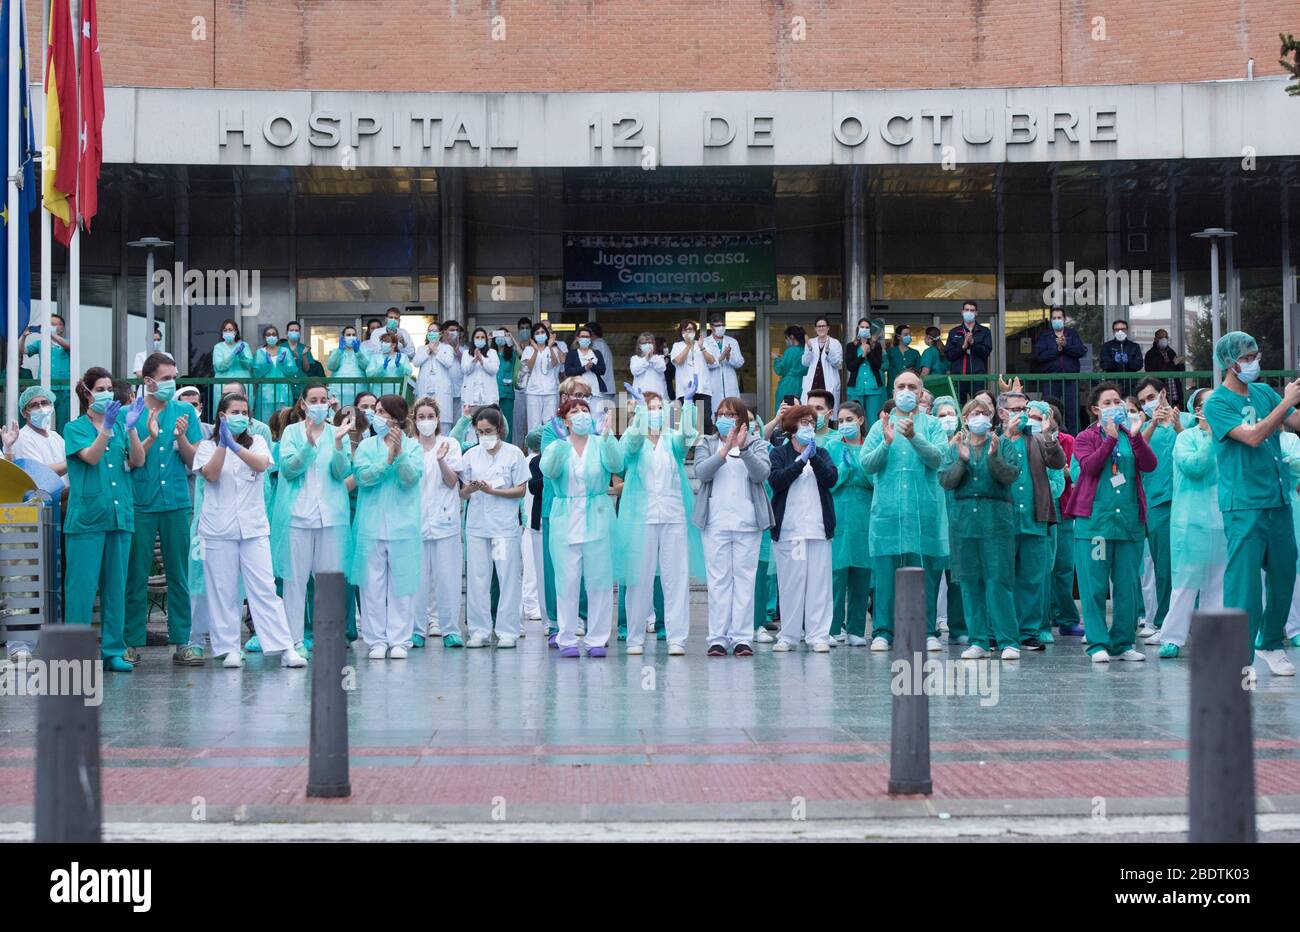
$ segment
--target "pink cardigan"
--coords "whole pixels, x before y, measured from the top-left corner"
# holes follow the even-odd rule
[[[1078,518],[1091,517],[1096,492],[1117,441],[1106,436],[1095,422],[1075,437],[1072,456],[1080,463],[1080,473],[1072,488],[1070,498],[1064,510],[1065,515]],[[1141,473],[1154,471],[1158,459],[1140,431],[1129,436],[1137,471],[1136,480],[1140,522],[1146,524],[1147,508]]]

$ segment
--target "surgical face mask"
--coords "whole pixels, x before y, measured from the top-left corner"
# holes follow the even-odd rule
[[[687,343],[694,341],[695,337],[695,330],[686,330],[683,334],[683,338]]]
[[[1142,411],[1148,419],[1154,416],[1160,405],[1158,399],[1142,404]]]
[[[521,329],[517,331],[517,335],[520,341],[527,341],[530,335],[530,331],[526,329]]]
[[[266,341],[266,345],[270,347],[275,347],[278,343],[278,337],[275,335],[267,335],[265,339]]]
[[[1116,330],[1113,335],[1115,340],[1122,342],[1127,339],[1127,332],[1124,330]]]
[[[498,336],[494,338],[495,346],[501,347],[505,347],[509,341],[507,337],[503,336]]]
[[[421,436],[428,437],[433,436],[436,432],[438,428],[438,421],[434,419],[425,419],[416,422],[416,427]]]
[[[726,330],[725,326],[719,325],[713,326],[713,332],[714,336],[718,338],[722,338],[725,334]]]
[[[288,331],[287,337],[290,342],[298,342],[300,339],[300,331]]]
[[[973,323],[975,319],[975,313],[971,311],[962,311],[962,317],[963,321],[968,324]]]
[[[112,391],[102,391],[93,393],[90,409],[98,413],[103,413],[107,405],[113,400],[114,396]]]
[[[577,411],[570,418],[570,426],[574,434],[581,436],[585,436],[591,433],[593,426],[593,419],[591,413],[584,411]]]
[[[945,415],[938,419],[940,424],[949,436],[955,433],[958,427],[959,420],[956,415]]]
[[[28,423],[36,429],[45,430],[49,429],[53,416],[53,407],[46,406],[32,409],[28,414]]]
[[[545,344],[548,340],[547,334],[543,331],[539,331],[533,335],[534,342],[538,344]]]
[[[1127,424],[1128,416],[1127,408],[1121,405],[1117,405],[1112,407],[1101,409],[1100,414],[1100,422],[1104,425],[1112,422],[1118,426],[1123,426]]]
[[[717,417],[715,421],[719,437],[728,437],[735,427],[736,423],[734,418],[725,416]]]
[[[233,343],[235,340],[235,333],[231,331],[225,331],[222,335],[224,342],[229,343]]]
[[[450,329],[447,333],[448,338],[454,342],[457,342],[459,339],[459,335],[460,331],[455,329]]]
[[[390,355],[393,351],[393,344],[389,342],[385,342],[381,344],[382,348],[382,353],[385,355]]]
[[[807,425],[801,425],[796,433],[796,437],[799,442],[805,446],[812,442],[815,438],[815,429]]]
[[[440,331],[435,330],[426,332],[426,343],[436,343],[440,342],[441,336]]]
[[[967,426],[970,432],[978,436],[982,436],[988,433],[991,428],[991,419],[988,415],[976,414],[967,419]]]
[[[860,428],[858,424],[851,422],[841,422],[838,426],[838,433],[845,439],[852,439],[860,436]]]
[[[1053,319],[1051,322],[1052,329],[1055,331],[1061,331],[1064,329],[1065,323],[1063,319]]]
[[[578,344],[580,348],[586,349],[590,347],[591,343],[591,338],[585,337],[580,337],[578,340]]]
[[[327,403],[319,403],[317,404],[309,404],[306,409],[308,417],[313,424],[321,424],[328,415],[330,408]]]
[[[905,334],[900,337],[901,343],[905,346],[910,345],[912,338],[910,334]]]
[[[827,421],[827,415],[823,414],[817,414],[816,419],[816,429],[820,431],[826,427]]]
[[[359,347],[359,340],[355,335],[350,337],[345,337],[344,340],[345,348],[356,351]]]
[[[663,411],[660,409],[649,411],[647,418],[649,427],[653,430],[658,430],[662,427],[663,421]]]
[[[870,338],[870,328],[859,328],[858,333],[859,339],[866,340]]]
[[[368,410],[365,413],[371,427],[375,435],[382,438],[388,433],[390,426],[387,420],[380,418],[374,411]]]
[[[160,351],[162,348],[162,341],[159,339],[155,339],[153,342],[153,347],[156,351]]]
[[[481,444],[486,450],[491,451],[495,450],[500,439],[496,434],[479,434],[478,439]]]
[[[176,384],[174,379],[169,379],[156,382],[153,394],[159,401],[166,402],[170,400],[174,397],[176,389]]]
[[[476,338],[474,341],[475,348],[482,349],[486,347],[486,339],[482,338]]]
[[[1030,419],[1027,424],[1028,433],[1035,434],[1043,433],[1043,422],[1039,420]]]
[[[387,330],[390,332],[394,332],[398,330],[399,321],[396,319],[388,319],[386,323]]]
[[[1261,368],[1260,361],[1256,360],[1251,362],[1238,362],[1238,378],[1244,383],[1249,384],[1258,379]]]
[[[910,413],[916,408],[918,399],[916,393],[911,390],[900,390],[895,393],[895,404],[898,409],[904,413]]]
[[[653,351],[654,345],[653,343],[641,343],[640,346],[640,351],[643,353],[649,353]]]
[[[1166,338],[1160,338],[1158,341],[1159,348],[1163,349],[1167,349],[1170,341]]]
[[[249,416],[241,414],[239,415],[226,415],[226,421],[227,425],[232,435],[238,437],[247,431],[249,427]]]

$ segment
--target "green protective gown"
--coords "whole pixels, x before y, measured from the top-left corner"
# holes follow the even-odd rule
[[[914,414],[914,438],[909,441],[896,431],[904,416],[896,414],[890,416],[895,428],[894,442],[886,444],[881,422],[873,423],[861,452],[863,469],[871,476],[874,488],[868,538],[870,546],[875,597],[872,634],[892,641],[894,573],[899,567],[920,565],[926,570],[928,630],[931,636],[937,636],[937,588],[949,556],[949,537],[946,501],[938,479],[948,439],[937,419],[922,413]]]
[[[858,371],[856,382],[845,390],[845,399],[857,401],[865,408],[865,422],[873,426],[877,420],[885,399],[885,382],[888,381],[887,360],[882,359],[882,379],[877,379],[868,361],[864,359]],[[860,343],[855,343],[845,348],[845,352],[854,352],[864,355]]]
[[[344,349],[340,347],[335,349],[327,358],[326,365],[331,377],[335,379],[363,379],[370,364],[368,356],[361,350]],[[367,390],[366,384],[361,381],[338,383],[332,386],[333,392],[343,406],[352,405],[358,393]]]
[[[952,556],[953,575],[961,589],[970,644],[982,647],[1018,647],[1020,640],[1012,583],[1014,569],[1013,544],[1018,524],[1009,487],[1019,478],[1023,456],[1019,446],[1000,441],[996,451],[991,451],[992,438],[977,446],[971,444],[969,461],[961,459],[955,444],[947,448],[941,481],[944,487],[953,491],[955,509],[953,537],[955,546]]]
[[[508,443],[512,435],[510,426],[513,422],[513,413],[515,394],[515,386],[517,378],[519,362],[519,356],[518,352],[512,352],[509,359],[505,358],[498,346],[497,350],[500,357],[500,363],[496,378],[499,397],[498,405],[506,422],[507,428],[504,439]]]
[[[245,381],[252,376],[253,357],[245,343],[237,339],[233,344],[227,344],[223,341],[216,344],[212,351],[212,359],[215,378],[221,381]]]
[[[1291,506],[1293,526],[1298,544],[1300,544],[1300,436],[1289,432],[1282,432],[1280,439],[1280,443],[1283,454],[1283,461],[1289,467],[1291,478]],[[1298,576],[1300,576],[1300,566],[1298,566]]]
[[[886,392],[892,392],[894,380],[905,371],[912,371],[919,374],[921,356],[918,350],[909,347],[905,348],[895,345],[887,348],[885,355],[885,364],[888,371],[886,386]]]
[[[861,444],[852,444],[837,434],[828,441],[826,448],[831,460],[837,467],[838,477],[831,491],[836,517],[836,525],[832,543],[832,564],[833,608],[831,635],[838,636],[845,628],[850,635],[864,638],[871,585],[871,559],[869,541],[870,516],[872,504],[872,482],[861,462]]]
[[[365,375],[371,379],[391,379],[398,376],[404,379],[410,375],[412,370],[408,359],[402,353],[393,353],[382,356],[371,356]],[[404,385],[393,382],[371,382],[370,390],[379,397],[388,394],[402,394]]]
[[[945,355],[938,346],[930,345],[921,354],[918,371],[922,369],[929,369],[929,375],[940,375],[947,374],[949,370],[949,365]]]
[[[50,391],[54,398],[55,418],[54,428],[61,430],[71,420],[70,407],[70,356],[68,351],[54,341],[51,347],[51,368]],[[39,361],[42,341],[37,337],[26,342],[25,347],[26,354],[35,355]],[[38,378],[40,370],[39,364],[37,368]]]
[[[589,588],[610,587],[614,578],[611,542],[614,526],[614,510],[609,492],[611,476],[623,470],[623,455],[619,440],[610,431],[601,436],[589,436],[578,496],[569,493],[573,448],[569,440],[557,438],[545,446],[541,456],[540,468],[552,493],[548,541],[557,591],[562,587],[564,574],[574,568],[569,549],[575,514],[580,513],[585,526],[582,571]]]
[[[1173,449],[1173,498],[1170,519],[1170,541],[1172,556],[1172,584],[1174,588],[1199,589],[1206,575],[1211,572],[1222,575],[1226,567],[1226,545],[1223,520],[1218,501],[1218,472],[1213,439],[1207,431],[1193,428],[1179,433]],[[1288,435],[1299,442],[1295,435]]]
[[[1156,469],[1142,478],[1147,502],[1146,538],[1155,573],[1157,605],[1154,619],[1150,621],[1156,628],[1160,628],[1167,613],[1171,588],[1171,506],[1173,495],[1174,449],[1179,432],[1170,426],[1161,425],[1154,428],[1148,441],[1157,458]]]
[[[1014,538],[1014,562],[1012,575],[1015,594],[1015,609],[1022,642],[1037,637],[1046,624],[1051,573],[1054,563],[1054,539],[1051,533],[1052,524],[1036,520],[1032,477],[1025,445],[1034,441],[1023,434],[1014,439],[1002,437],[1002,444],[1014,448],[1021,465],[1019,474],[1010,486],[1011,505],[1016,527]]]
[[[295,422],[286,428],[280,441],[278,486],[270,521],[273,574],[280,579],[297,578],[304,568],[294,569],[291,530],[294,506],[305,484],[308,472],[313,470],[318,483],[322,524],[333,529],[340,572],[352,564],[352,546],[351,509],[346,480],[352,471],[351,439],[345,435],[341,448],[334,446],[333,429],[327,425],[315,444],[308,443],[305,422]]]
[[[260,379],[296,378],[301,374],[290,350],[286,346],[279,345],[271,351],[268,347],[259,348],[254,356],[253,367],[253,377]],[[267,384],[257,386],[254,415],[267,421],[275,411],[292,403],[293,397],[293,386],[289,384]]]
[[[778,406],[781,399],[789,395],[802,398],[802,387],[803,379],[807,372],[807,368],[802,362],[803,346],[789,346],[773,363],[773,369],[779,380],[776,387],[775,396]]]
[[[648,462],[647,424],[648,412],[645,404],[638,404],[633,420],[619,442],[624,478],[613,534],[613,571],[621,590],[636,583],[642,565],[647,503],[646,483],[641,467]],[[691,402],[683,405],[680,426],[666,431],[660,436],[659,443],[667,443],[677,465],[687,533],[689,575],[698,582],[706,579],[701,533],[691,520],[694,500],[691,485],[684,466],[686,454],[699,436],[696,425],[697,405]]]
[[[399,596],[413,595],[420,587],[423,554],[421,519],[420,483],[424,462],[423,450],[417,440],[403,436],[400,454],[389,464],[387,443],[378,436],[364,438],[353,455],[354,474],[358,492],[353,533],[353,550],[349,580],[359,587],[365,580],[367,567],[377,541],[385,540],[390,543],[389,552]]]

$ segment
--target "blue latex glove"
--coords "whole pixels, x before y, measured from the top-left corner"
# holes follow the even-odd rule
[[[145,405],[145,397],[142,395],[135,400],[127,410],[125,417],[125,426],[127,430],[133,430],[139,422],[143,414]]]
[[[603,412],[596,418],[594,426],[594,433],[597,437],[603,435],[605,426],[608,418],[608,411]]]
[[[219,422],[219,443],[224,447],[230,450],[234,451],[238,449],[238,445],[230,431],[226,421],[223,417]]]
[[[693,375],[687,384],[683,393],[683,401],[687,403],[693,401],[698,388],[698,375]]]
[[[842,446],[842,463],[845,468],[851,467],[853,458],[849,446],[846,444]]]
[[[241,340],[235,344],[234,351],[234,355],[241,355],[247,353],[247,344]]]
[[[558,439],[568,439],[568,431],[563,422],[557,416],[552,416],[550,423],[552,428]]]
[[[629,383],[624,383],[624,387],[630,397],[634,398],[638,403],[645,404],[644,394]]]
[[[807,445],[801,453],[798,458],[800,462],[807,463],[816,452],[817,448],[816,441],[814,440]]]
[[[111,431],[115,427],[118,416],[122,406],[120,402],[114,400],[107,404],[104,412],[103,429]]]

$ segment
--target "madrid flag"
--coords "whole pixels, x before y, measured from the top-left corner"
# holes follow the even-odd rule
[[[46,96],[45,134],[43,158],[50,161],[42,169],[44,207],[54,216],[54,235],[65,246],[69,244],[77,222],[76,199],[78,172],[76,117],[77,107],[76,71],[71,26],[69,0],[50,0],[49,60],[45,86]],[[43,170],[50,165],[54,166],[52,171]]]

